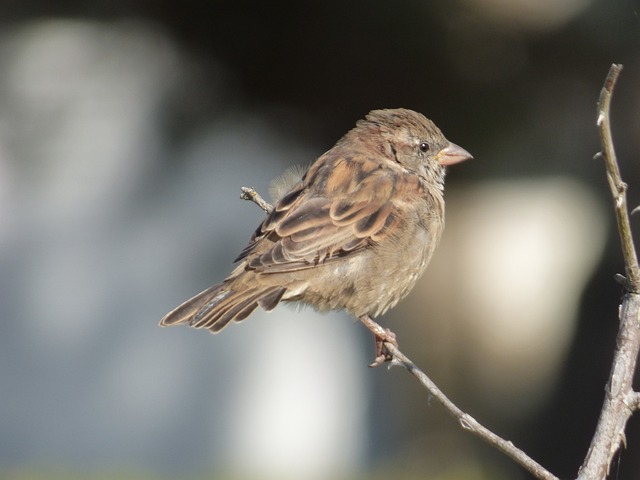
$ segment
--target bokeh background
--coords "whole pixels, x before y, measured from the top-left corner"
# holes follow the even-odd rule
[[[640,204],[640,23],[638,3],[630,0],[510,0],[295,2],[3,0],[0,9],[0,478],[256,478],[527,479],[519,467],[465,432],[402,369],[366,369],[374,351],[369,332],[347,316],[281,306],[269,315],[259,312],[218,336],[186,328],[160,329],[157,321],[181,301],[223,278],[262,216],[258,207],[238,200],[240,186],[252,186],[266,195],[271,180],[292,165],[310,164],[371,108],[407,107],[423,112],[476,158],[448,172],[446,233],[430,268],[411,296],[380,321],[396,331],[401,346],[464,410],[520,447],[561,478],[574,478],[587,450],[601,406],[617,328],[617,308],[622,291],[612,277],[623,269],[603,166],[592,157],[598,151],[595,106],[607,70],[614,61],[625,65],[613,102],[614,137],[631,206]],[[640,419],[629,422],[627,444],[612,472],[620,480],[640,477]]]

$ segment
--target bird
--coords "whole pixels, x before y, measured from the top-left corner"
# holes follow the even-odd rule
[[[181,304],[161,319],[160,326],[183,324],[217,333],[230,323],[245,320],[258,306],[269,312],[282,302],[299,302],[312,306],[318,311],[343,310],[359,320],[373,332],[376,341],[373,368],[391,359],[383,343],[398,344],[394,333],[373,320],[394,306],[410,292],[430,261],[442,235],[445,215],[444,188],[445,171],[448,166],[474,158],[465,149],[447,140],[439,128],[422,114],[407,108],[372,110],[309,167],[299,180],[276,203],[251,236],[248,244],[235,259],[238,264],[224,281],[210,287]]]

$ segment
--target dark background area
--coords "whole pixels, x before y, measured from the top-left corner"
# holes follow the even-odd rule
[[[520,447],[560,478],[574,478],[587,450],[601,406],[617,330],[616,314],[622,290],[612,279],[623,267],[603,165],[591,159],[598,150],[595,105],[608,68],[614,62],[625,66],[613,99],[612,127],[623,178],[629,185],[629,205],[640,205],[640,93],[640,23],[638,2],[597,0],[530,1],[522,0],[295,2],[139,1],[5,1],[1,3],[0,114],[0,216],[0,300],[5,306],[0,332],[0,476],[31,475],[37,479],[53,466],[68,472],[147,472],[158,477],[233,472],[233,462],[214,453],[225,443],[203,411],[222,416],[241,407],[219,397],[237,372],[254,368],[237,360],[244,352],[230,330],[229,340],[183,329],[160,331],[155,322],[178,302],[223,277],[259,219],[260,211],[235,200],[240,185],[252,185],[265,194],[269,181],[292,163],[309,164],[372,108],[407,107],[431,117],[451,139],[473,153],[475,159],[450,171],[447,186],[453,190],[448,217],[454,225],[471,215],[472,192],[494,186],[561,178],[579,184],[601,210],[580,212],[590,221],[573,243],[554,245],[566,252],[596,241],[597,231],[605,232],[588,269],[576,280],[578,304],[566,312],[576,322],[534,407],[508,414],[527,398],[502,396],[495,404],[463,352],[475,342],[470,331],[450,332],[456,352],[440,358],[436,353],[444,341],[406,328],[415,312],[448,321],[447,312],[417,297],[390,315],[404,352],[418,362],[471,415]],[[366,371],[371,339],[358,331],[349,367],[364,385],[359,398],[365,432],[344,477],[386,475],[395,478],[529,478],[512,463],[467,435],[399,369]],[[635,417],[627,428],[627,447],[620,455],[611,478],[635,480],[640,474],[640,421]],[[135,397],[136,387],[150,395],[140,397],[139,412],[158,411],[136,434],[137,419],[119,429],[121,408],[109,396]],[[478,309],[460,284],[449,277],[446,302],[465,304],[468,313]],[[454,247],[441,255],[443,269],[467,276]],[[123,157],[112,170],[102,144]],[[140,387],[139,376],[156,378],[156,390]],[[119,114],[105,119],[111,94]],[[342,317],[331,328],[360,328]],[[112,85],[133,85],[125,99]],[[131,391],[120,382],[122,370],[130,373]],[[458,227],[450,228],[446,237],[455,246]],[[304,309],[312,324],[322,322],[320,315]],[[101,422],[82,424],[97,412],[105,416]],[[76,130],[66,128],[68,118],[79,118]],[[82,160],[67,165],[68,149]],[[123,152],[113,146],[121,141],[133,146]],[[140,354],[145,368],[131,370]],[[434,266],[430,283],[443,278]],[[120,132],[101,141],[103,130]],[[552,296],[544,294],[534,302],[544,304]],[[56,323],[78,318],[61,330]],[[52,58],[58,44],[66,53]],[[70,146],[86,141],[86,151]],[[86,332],[70,340],[67,332]],[[489,256],[479,245],[475,255]],[[278,362],[267,374],[278,375]],[[82,97],[87,103],[71,108]]]

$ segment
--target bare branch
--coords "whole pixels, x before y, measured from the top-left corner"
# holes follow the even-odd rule
[[[637,393],[632,391],[632,382],[640,345],[640,295],[629,293],[624,296],[620,311],[621,326],[618,335],[614,359],[608,383],[605,390],[605,397],[599,421],[587,455],[580,469],[578,480],[603,480],[607,477],[614,457],[620,446],[624,446],[626,442],[624,431],[626,424],[633,412],[638,409],[640,400]]]
[[[458,420],[462,428],[471,432],[499,450],[519,464],[537,478],[543,480],[558,480],[558,478],[532,459],[524,452],[516,447],[512,442],[503,439],[479,423],[475,419],[455,405],[435,384],[432,380],[395,346],[388,342],[383,344],[392,357],[392,364],[401,365],[408,370],[451,415]]]
[[[578,480],[605,480],[609,472],[614,456],[621,446],[626,445],[625,428],[627,421],[640,404],[639,394],[633,391],[632,383],[640,346],[640,295],[638,295],[639,270],[630,228],[626,202],[626,185],[621,178],[611,138],[609,115],[609,105],[614,86],[622,66],[613,64],[610,70],[600,96],[597,124],[600,132],[602,151],[612,195],[625,262],[627,277],[623,283],[628,292],[623,298],[619,313],[620,324],[614,357],[601,414],[588,452],[579,472]]]
[[[627,186],[621,178],[612,141],[609,118],[609,108],[613,89],[622,66],[613,64],[600,95],[597,123],[600,132],[602,151],[598,156],[604,158],[609,183],[614,202],[614,208],[618,225],[625,262],[626,277],[618,278],[628,292],[623,298],[620,310],[620,324],[613,364],[599,421],[589,450],[578,474],[578,480],[606,480],[615,454],[626,442],[624,430],[628,420],[635,411],[640,410],[640,393],[632,390],[632,381],[640,348],[640,271],[631,233],[626,197]],[[480,424],[472,417],[460,409],[444,395],[434,382],[394,345],[387,342],[383,345],[392,358],[392,364],[401,365],[409,371],[452,416],[458,420],[461,426],[507,455],[537,478],[543,480],[558,480],[556,477],[510,442],[503,439]],[[268,213],[273,209],[254,189],[242,187],[242,198],[253,201]]]
[[[631,409],[636,411],[640,411],[640,393],[638,392],[632,392],[629,399],[628,404]]]
[[[413,375],[417,378],[433,397],[437,399],[451,415],[458,419],[461,427],[479,437],[511,458],[537,478],[541,480],[558,480],[558,478],[549,472],[519,449],[511,442],[503,439],[479,423],[471,416],[460,409],[450,400],[444,394],[426,374],[421,370],[393,344],[387,342],[383,345],[392,358],[391,365],[402,365]],[[273,208],[252,188],[242,187],[241,199],[253,201],[268,214]]]
[[[244,200],[248,200],[253,202],[257,204],[265,213],[269,214],[273,210],[273,206],[264,200],[258,192],[254,188],[248,187],[241,187],[241,193],[240,198]]]
[[[607,176],[614,202],[614,207],[620,235],[625,263],[625,268],[628,281],[626,286],[632,293],[638,293],[640,288],[640,271],[632,237],[626,199],[627,184],[622,181],[613,144],[610,123],[610,102],[617,79],[622,69],[622,65],[612,64],[600,94],[598,109],[597,124],[599,128],[602,150],[597,156],[604,158],[607,171]]]

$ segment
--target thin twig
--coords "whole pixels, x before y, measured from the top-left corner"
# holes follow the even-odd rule
[[[626,202],[626,185],[621,178],[612,142],[609,115],[609,108],[613,89],[622,66],[613,64],[610,70],[601,93],[598,105],[598,115],[597,124],[599,128],[603,156],[611,189],[625,263],[627,278],[622,282],[628,292],[624,296],[619,310],[620,324],[609,380],[605,390],[606,394],[597,427],[585,459],[579,471],[578,480],[603,480],[607,478],[614,458],[620,447],[626,445],[625,427],[628,420],[639,405],[638,393],[633,391],[632,385],[640,344],[640,295],[638,295],[639,270],[631,233]]]
[[[391,364],[403,365],[410,373],[414,375],[433,397],[437,399],[453,417],[457,418],[462,428],[466,429],[495,447],[511,458],[540,480],[559,480],[557,478],[528,456],[521,450],[514,446],[512,442],[503,439],[480,424],[472,417],[459,408],[437,387],[433,381],[394,345],[388,342],[384,344],[387,351],[392,357]],[[255,203],[268,214],[273,208],[253,188],[241,187],[242,192],[241,198]]]
[[[269,214],[273,210],[273,206],[264,200],[258,192],[254,188],[248,187],[241,187],[241,193],[240,198],[244,200],[248,200],[253,202],[257,204],[265,213]]]
[[[640,286],[640,273],[632,236],[627,206],[626,196],[627,184],[622,181],[613,144],[610,123],[610,102],[617,79],[622,69],[622,65],[612,64],[600,94],[598,109],[597,124],[599,128],[602,150],[598,155],[604,158],[607,172],[607,176],[614,202],[614,206],[625,262],[625,267],[627,278],[627,288],[634,293],[638,293]]]
[[[433,381],[394,345],[387,342],[384,346],[392,356],[392,364],[401,365],[414,375],[427,390],[452,416],[458,420],[462,428],[471,432],[499,450],[519,464],[537,478],[543,480],[559,480],[552,474],[509,441],[503,439],[479,423],[475,419],[455,405],[436,385]]]

